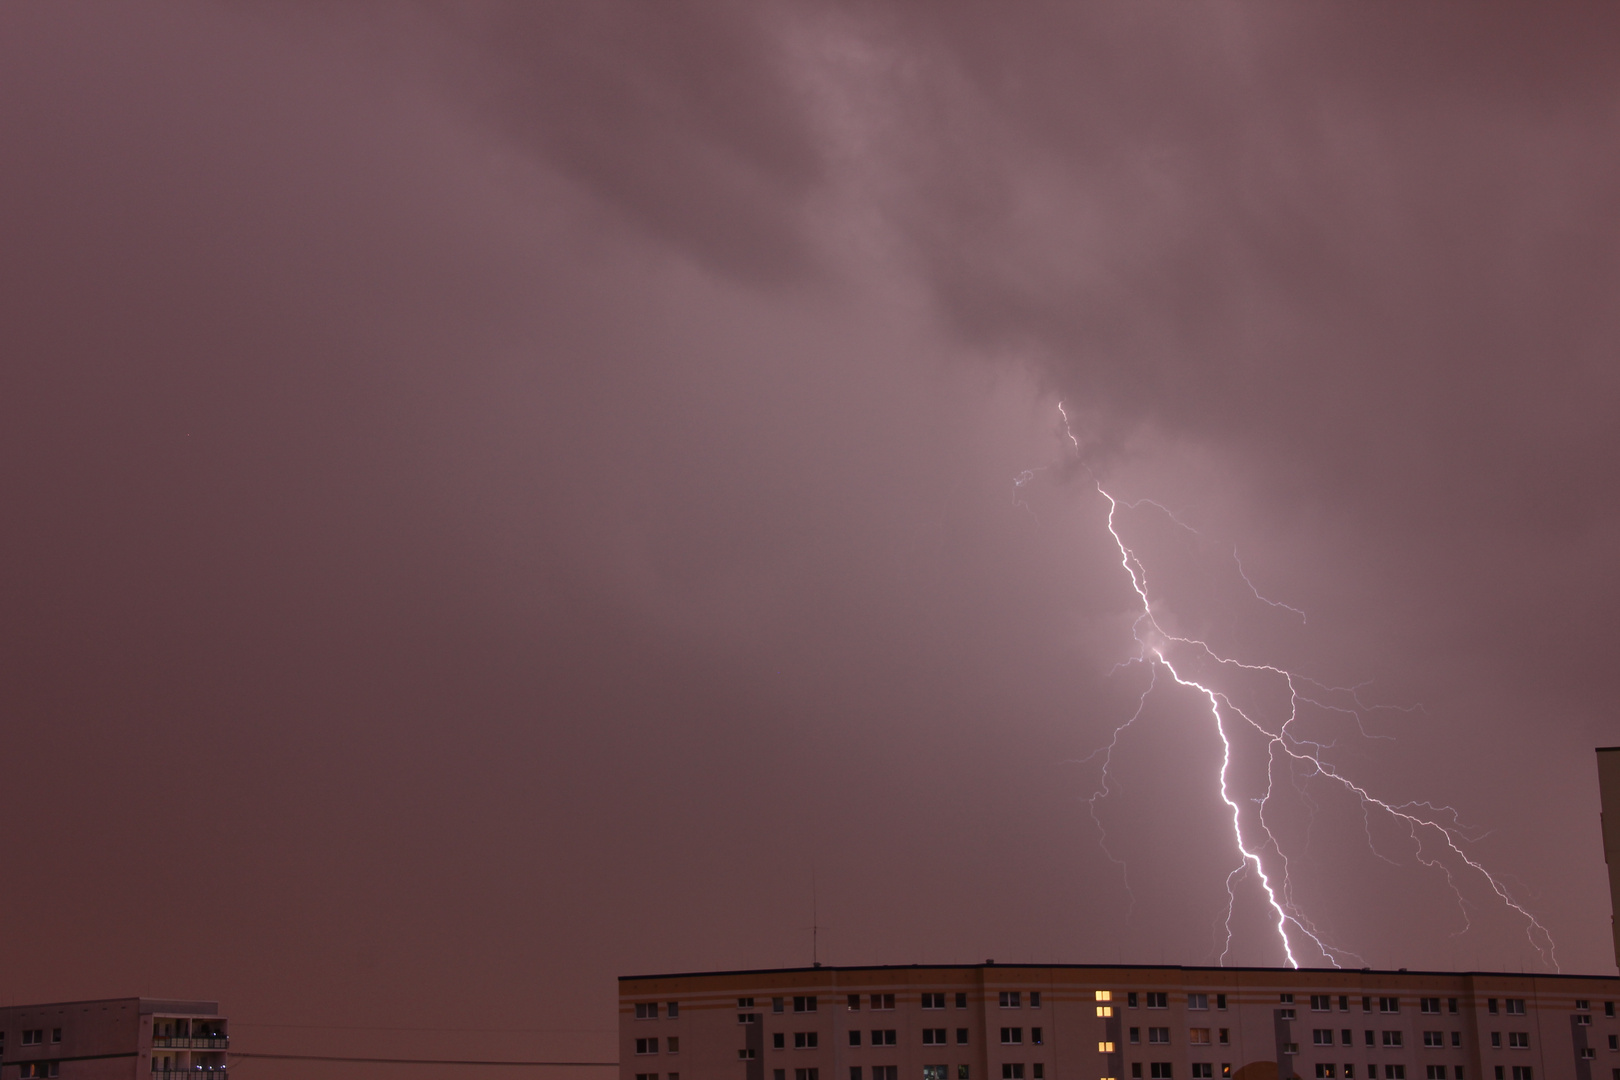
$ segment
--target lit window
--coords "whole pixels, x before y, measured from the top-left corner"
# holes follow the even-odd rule
[[[1115,1044],[1111,1041],[1100,1041],[1098,1044],[1098,1053],[1111,1054],[1115,1052]]]

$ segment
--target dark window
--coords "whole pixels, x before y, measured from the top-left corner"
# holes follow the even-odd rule
[[[21,1064],[19,1076],[25,1078],[49,1078],[59,1076],[59,1062],[30,1062]]]
[[[1605,1001],[1604,1004],[1605,1017],[1615,1017],[1615,1003],[1612,1001]]]
[[[863,1080],[863,1070],[861,1066],[849,1066],[848,1073],[849,1080]],[[782,1080],[779,1076],[776,1080]]]
[[[818,1047],[818,1032],[813,1031],[809,1032],[798,1032],[794,1033],[794,1043],[795,1049],[812,1049]]]
[[[785,1034],[781,1032],[777,1032],[772,1034],[773,1045],[773,1049],[785,1049]]]
[[[1035,991],[1031,991],[1029,997],[1029,1003],[1031,1008],[1041,1008],[1041,992]],[[1036,1065],[1037,1077],[1039,1076],[1040,1065]]]
[[[22,1031],[22,1036],[21,1040],[23,1045],[33,1045],[43,1043],[43,1029],[26,1029]]]
[[[897,1067],[893,1065],[879,1065],[871,1067],[872,1080],[897,1080]]]
[[[1427,1065],[1427,1080],[1447,1080],[1447,1070],[1445,1065]]]
[[[1440,999],[1436,997],[1422,997],[1420,1000],[1420,1012],[1426,1014],[1438,1014],[1440,1011]],[[1440,1080],[1444,1080],[1443,1076]]]
[[[1399,1013],[1399,997],[1379,997],[1379,1009],[1380,1013]]]
[[[1444,1036],[1443,1032],[1437,1031],[1423,1031],[1423,1045],[1426,1047],[1444,1047]]]
[[[1339,1011],[1345,1012],[1349,1011],[1349,995],[1340,995],[1339,1000]],[[1346,1078],[1351,1077],[1350,1066],[1346,1066]]]
[[[1044,1080],[1044,1063],[1034,1063],[1032,1066],[1032,1076],[1033,1080]]]
[[[1533,1071],[1531,1066],[1512,1066],[1512,1080],[1533,1080]]]
[[[1146,1004],[1148,1009],[1164,1009],[1168,1007],[1168,995],[1164,992],[1148,992],[1146,996],[1147,1000]]]
[[[957,1080],[970,1080],[970,1068],[968,1064],[963,1063],[957,1065]]]
[[[1620,1036],[1612,1034],[1608,1036],[1608,1048],[1611,1050],[1620,1050]]]
[[[851,1029],[848,1033],[848,1044],[853,1047],[859,1047],[861,1044],[861,1033],[860,1029]]]
[[[945,993],[923,993],[921,996],[921,1007],[924,1009],[945,1009]]]
[[[785,999],[782,997],[773,997],[772,1002],[772,1009],[773,1013],[780,1013],[784,1012],[784,1003]]]
[[[1279,996],[1279,1002],[1282,1004],[1294,1004],[1294,995],[1291,993],[1281,993]]]
[[[1498,999],[1494,998],[1489,998],[1487,1001],[1487,1010],[1489,1014],[1494,1015],[1498,1014]]]
[[[1509,1048],[1518,1048],[1529,1049],[1529,1032],[1508,1032],[1508,1044]]]
[[[1508,1015],[1525,1015],[1525,999],[1505,999],[1505,1010]]]
[[[1459,1010],[1458,1007],[1458,999],[1454,997],[1447,999],[1448,1003],[1448,1012],[1451,1014],[1457,1014]]]
[[[1169,1044],[1170,1040],[1169,1027],[1150,1027],[1148,1030],[1148,1042],[1151,1044]]]
[[[1331,1011],[1331,997],[1328,995],[1311,995],[1310,1002],[1311,1011]]]
[[[1033,1027],[1030,1029],[1031,1039],[1031,1043],[1035,1045],[1043,1045],[1043,1035],[1041,1027]]]
[[[1137,992],[1127,992],[1127,1007],[1132,1008],[1138,1007],[1138,996]]]
[[[1353,1043],[1353,1034],[1352,1029],[1341,1029],[1341,1045],[1350,1047]]]
[[[1219,1010],[1225,1010],[1227,1006],[1226,994],[1216,994],[1216,1008]]]
[[[58,1044],[62,1042],[63,1036],[63,1029],[59,1027],[52,1029],[51,1043]],[[673,1011],[670,1015],[674,1015]]]
[[[1458,1030],[1451,1032],[1451,1046],[1457,1048],[1461,1048],[1461,1034]]]
[[[819,1069],[814,1067],[807,1068],[795,1068],[795,1080],[819,1080]]]
[[[1208,995],[1200,993],[1190,993],[1187,997],[1187,1008],[1190,1010],[1208,1010]]]
[[[812,1012],[817,1011],[817,998],[814,996],[794,996],[794,1013]]]
[[[969,1041],[969,1028],[960,1027],[956,1029],[956,1043],[959,1045],[967,1045]]]
[[[968,995],[964,992],[957,992],[955,999],[955,1006],[959,1009],[966,1009],[968,1006]]]
[[[875,1010],[893,1010],[895,1007],[895,995],[891,993],[887,994],[870,994],[870,1007]]]
[[[1364,1044],[1369,1047],[1375,1046],[1375,1033],[1371,1030],[1364,1030]]]
[[[1017,1008],[1021,1007],[1021,992],[1014,991],[1010,992],[1004,991],[999,993],[999,1005],[1003,1008]]]
[[[1218,1040],[1221,1045],[1228,1045],[1230,1041],[1229,1029],[1221,1027],[1218,1031]]]
[[[740,1009],[752,1009],[754,1006],[754,998],[750,997],[739,997],[737,1000],[737,1007]]]
[[[1491,1047],[1496,1048],[1501,1048],[1501,1032],[1490,1032]]]
[[[1004,1027],[1000,1029],[1000,1040],[1003,1045],[1011,1045],[1022,1044],[1023,1040],[1023,1029],[1020,1027]]]
[[[1140,1043],[1140,1029],[1136,1027],[1132,1027],[1128,1029],[1128,1038],[1130,1043],[1135,1044]]]
[[[1024,1065],[1021,1063],[1004,1063],[1002,1066],[1002,1072],[1003,1080],[1024,1080]]]
[[[897,1044],[897,1029],[872,1029],[870,1033],[872,1046],[893,1046]]]
[[[923,1046],[945,1045],[947,1041],[947,1029],[941,1028],[923,1028],[922,1037]]]
[[[1332,1029],[1313,1029],[1313,1045],[1322,1046],[1332,1046],[1334,1043],[1334,1034]]]
[[[759,1013],[738,1013],[738,1022],[744,1024],[757,1023],[759,1019]]]
[[[1588,999],[1576,999],[1574,1007],[1578,1011],[1590,1011],[1590,1004]]]
[[[1142,1076],[1142,1068],[1141,1063],[1131,1063],[1131,1075],[1134,1080],[1139,1080]]]
[[[639,1020],[650,1019],[656,1019],[658,1015],[658,1007],[656,1003],[637,1003],[635,1006],[635,1018]]]
[[[635,1052],[639,1055],[658,1053],[658,1038],[639,1038],[635,1040]]]
[[[1396,1030],[1386,1030],[1382,1032],[1382,1044],[1385,1047],[1396,1048],[1403,1046],[1403,1032]]]
[[[1209,1063],[1192,1063],[1190,1067],[1193,1080],[1213,1080],[1213,1066]]]
[[[858,994],[849,994],[847,997],[847,1007],[849,1011],[859,1011],[861,1007],[862,995]]]
[[[1385,1065],[1385,1076],[1386,1080],[1405,1080],[1405,1073],[1404,1064]]]
[[[1173,1075],[1171,1062],[1155,1062],[1150,1064],[1150,1076],[1151,1080],[1172,1080]]]
[[[679,1053],[679,1037],[675,1036],[667,1037],[667,1053]]]

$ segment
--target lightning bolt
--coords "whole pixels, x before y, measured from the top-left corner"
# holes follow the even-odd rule
[[[1322,779],[1359,800],[1370,851],[1392,863],[1373,843],[1372,820],[1377,814],[1406,831],[1416,862],[1443,875],[1458,904],[1466,931],[1472,924],[1458,878],[1461,873],[1475,874],[1525,925],[1526,938],[1545,964],[1558,971],[1555,943],[1546,928],[1509,890],[1462,846],[1470,837],[1455,809],[1419,801],[1398,803],[1383,799],[1339,771],[1323,754],[1331,746],[1298,737],[1293,731],[1302,703],[1352,715],[1365,736],[1359,687],[1332,687],[1278,666],[1243,662],[1218,653],[1201,639],[1168,633],[1155,618],[1145,566],[1120,533],[1117,518],[1121,506],[1136,506],[1118,499],[1092,477],[1097,491],[1107,505],[1105,524],[1141,609],[1131,625],[1138,655],[1114,668],[1142,663],[1153,675],[1132,716],[1114,729],[1111,739],[1083,761],[1102,759],[1101,780],[1088,802],[1106,856],[1126,871],[1125,863],[1110,849],[1097,805],[1111,794],[1112,756],[1122,735],[1142,714],[1162,676],[1202,698],[1223,750],[1215,784],[1229,816],[1238,862],[1226,878],[1228,897],[1222,965],[1231,951],[1238,882],[1254,873],[1288,966],[1300,967],[1299,949],[1311,945],[1335,968],[1342,958],[1361,959],[1355,953],[1331,943],[1295,901],[1287,854],[1266,820],[1280,768]],[[1233,701],[1229,694],[1195,675],[1192,669],[1202,663],[1283,682],[1289,701],[1286,718],[1274,731]],[[1234,732],[1246,729],[1260,736],[1266,749],[1266,789],[1248,812],[1233,792]],[[1062,403],[1058,402],[1064,433],[1077,455],[1082,450]],[[1239,572],[1260,601],[1305,617],[1304,611],[1262,597],[1237,562]],[[1314,694],[1346,694],[1355,708],[1323,702]],[[1183,528],[1189,528],[1158,503],[1151,503]],[[1021,490],[1035,475],[1025,472],[1015,485]]]

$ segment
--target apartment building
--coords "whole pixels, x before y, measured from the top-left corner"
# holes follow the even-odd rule
[[[181,1076],[194,1080],[227,1080],[228,1027],[215,1002],[125,998],[0,1008],[0,1080],[59,1077],[68,1080],[168,1080]]]
[[[620,980],[620,1080],[1290,1080],[1620,1080],[1620,977],[1313,969],[998,965],[967,966],[826,967],[625,977]]]

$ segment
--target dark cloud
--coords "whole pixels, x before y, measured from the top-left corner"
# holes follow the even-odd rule
[[[1091,474],[1140,503],[1117,519],[1150,568],[1160,621],[1409,709],[1311,713],[1301,722],[1382,795],[1451,802],[1482,830],[1476,850],[1542,915],[1571,969],[1608,970],[1589,745],[1608,733],[1614,539],[1615,142],[1606,14],[1489,7],[1042,6],[482,5],[447,7],[10,7],[0,14],[0,230],[1,600],[8,781],[0,795],[21,862],[0,969],[15,1000],[130,992],[220,996],[243,1022],[530,1028],[542,1012],[573,1031],[510,1036],[512,1052],[601,1052],[617,972],[802,961],[813,870],[832,960],[902,962],[979,958],[1203,962],[1217,955],[1231,855],[1210,768],[1217,741],[1192,694],[1165,690],[1121,737],[1114,788],[1097,812],[1132,881],[1097,845],[1092,752],[1137,705],[1145,672],[1127,666],[1134,606]],[[1514,918],[1471,882],[1466,912],[1385,828],[1367,853],[1350,808],[1297,775],[1277,824],[1296,851],[1300,902],[1368,963],[1473,967],[1537,962]],[[354,1046],[329,1032],[241,1027],[262,1048]],[[1239,958],[1276,962],[1262,919],[1240,909]],[[367,1049],[465,1051],[455,1034],[407,1034]],[[1091,470],[1069,460],[1055,400],[1068,405]],[[1276,687],[1258,680],[1232,690],[1275,710]]]

